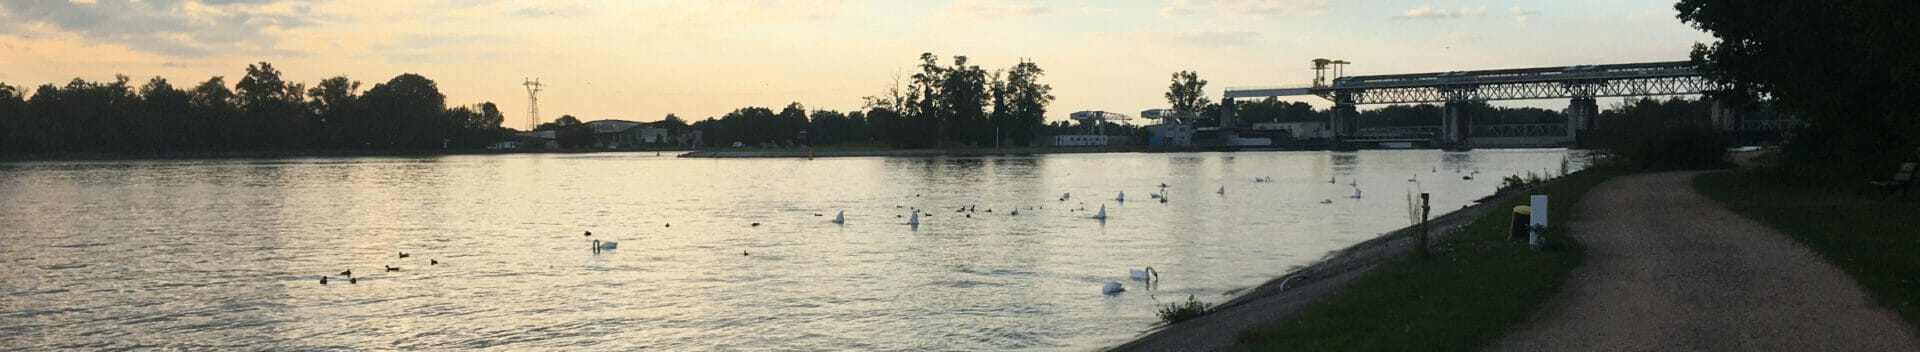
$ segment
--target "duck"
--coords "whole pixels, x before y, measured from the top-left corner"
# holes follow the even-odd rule
[[[410,254],[403,252],[399,252],[398,255],[399,258],[407,258],[411,255]]]
[[[589,237],[592,235],[590,231],[585,231],[583,235],[585,237]]]
[[[382,266],[385,267],[385,271],[390,272],[394,272],[401,271],[401,268],[397,267],[393,267],[385,265]]]
[[[350,284],[357,284],[357,278],[351,278],[350,276],[349,280]]]
[[[742,255],[745,256],[749,256],[749,254],[748,252],[743,250]]]
[[[1017,216],[1019,215],[1019,211],[1017,208],[1009,213],[1010,216]]]
[[[761,223],[755,222],[753,223],[751,223],[750,226],[755,227],[757,227],[761,225]]]
[[[327,285],[328,283],[328,277],[323,275],[319,282],[322,285]]]
[[[340,273],[340,275],[351,277],[352,276],[352,272],[349,268],[349,270],[346,270]]]
[[[1116,281],[1110,281],[1103,286],[1102,291],[1105,294],[1115,294],[1126,291],[1124,287],[1120,282]]]
[[[436,265],[438,264],[437,259],[430,259],[430,265]]]

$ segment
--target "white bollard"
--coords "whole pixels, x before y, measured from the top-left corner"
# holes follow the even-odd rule
[[[1544,195],[1532,195],[1530,198],[1530,205],[1531,211],[1529,221],[1529,227],[1536,229],[1541,227],[1548,226],[1548,196]],[[1537,230],[1530,230],[1529,244],[1531,249],[1538,250],[1542,247],[1544,241],[1541,233]]]

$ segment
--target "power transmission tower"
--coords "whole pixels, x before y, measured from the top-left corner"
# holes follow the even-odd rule
[[[542,84],[536,79],[524,81],[526,82],[522,85],[526,85],[529,96],[529,104],[526,130],[531,131],[535,129],[539,119],[539,115],[537,101],[537,94],[541,89]]]

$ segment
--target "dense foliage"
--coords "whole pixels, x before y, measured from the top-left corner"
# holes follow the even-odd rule
[[[282,80],[282,73],[266,62],[247,66],[245,75],[229,88],[224,77],[213,77],[188,89],[177,88],[165,78],[155,77],[136,88],[124,74],[109,82],[91,82],[76,78],[63,86],[41,85],[29,96],[21,89],[0,83],[0,152],[122,152],[349,149],[403,150],[408,149],[476,148],[501,139],[506,130],[498,126],[504,118],[492,103],[448,108],[435,83],[417,74],[402,74],[359,94],[359,83],[343,76],[326,79],[312,88]]]
[[[1730,91],[1714,93],[1715,98],[1727,101],[1750,101],[1767,98],[1808,123],[1788,150],[1802,162],[1835,161],[1866,172],[1883,171],[1899,160],[1915,158],[1920,141],[1920,107],[1910,100],[1920,96],[1920,44],[1920,24],[1914,16],[1920,13],[1920,2],[1905,0],[1786,0],[1764,1],[1717,0],[1680,0],[1675,6],[1679,19],[1712,34],[1718,41],[1694,46],[1692,56],[1708,77],[1731,87]]]
[[[1711,103],[1703,100],[1690,100],[1675,98],[1663,102],[1650,99],[1631,101],[1619,107],[1603,112],[1598,120],[1597,133],[1595,144],[1624,166],[1644,170],[1696,169],[1720,166],[1729,143],[1723,133],[1710,123]]]

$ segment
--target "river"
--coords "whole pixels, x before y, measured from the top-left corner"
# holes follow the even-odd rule
[[[1494,192],[1502,176],[1580,168],[1581,151],[1534,150],[1072,154],[959,158],[695,159],[640,153],[478,155],[468,156],[0,163],[0,350],[242,349],[455,350],[1091,350],[1122,343],[1157,323],[1156,307],[1192,296],[1210,302],[1313,262],[1327,253],[1409,224],[1406,198],[1416,190],[1432,193],[1436,215]],[[1128,278],[1128,270],[1151,266],[1162,276],[1153,288]],[[1100,287],[1114,279],[1130,291],[1104,296]],[[619,242],[616,250],[591,251],[592,239]],[[904,224],[913,207],[925,211],[917,227]],[[1091,218],[1104,205],[1107,220]],[[351,269],[357,284],[338,273]],[[844,225],[830,220],[844,210]]]

